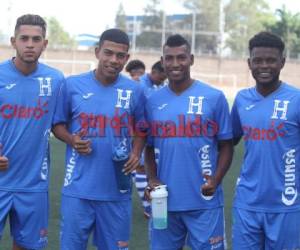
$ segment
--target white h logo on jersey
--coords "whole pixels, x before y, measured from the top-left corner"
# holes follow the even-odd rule
[[[127,109],[129,108],[130,99],[132,91],[133,90],[126,90],[126,96],[123,96],[123,90],[121,89],[117,89],[118,93],[118,97],[116,106],[115,107]],[[126,102],[125,103],[124,108],[122,105],[122,101]]]
[[[197,110],[196,114],[200,114],[200,115],[204,114],[202,112],[202,105],[204,97],[202,96],[198,96],[198,102],[194,102],[194,101],[196,97],[194,96],[189,96],[189,109],[187,113],[190,114],[194,114],[194,111],[193,110],[195,106],[197,109]]]
[[[284,106],[280,107],[279,106],[282,101],[280,100],[274,100],[274,109],[273,114],[271,118],[272,119],[278,119],[278,114],[277,114],[279,110],[281,113],[282,111],[281,116],[279,119],[283,120],[287,120],[286,114],[287,114],[288,105],[290,101],[285,100],[284,102],[283,100],[283,105]]]
[[[44,78],[40,77],[36,79],[40,80],[39,81],[40,87],[40,91],[39,96],[51,96],[52,94],[51,82],[51,78],[49,77]]]

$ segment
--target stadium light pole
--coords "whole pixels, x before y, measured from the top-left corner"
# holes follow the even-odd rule
[[[135,14],[133,17],[133,29],[132,44],[132,54],[135,54],[136,50],[136,41],[137,25],[137,17]]]
[[[218,84],[220,85],[222,81],[221,72],[222,61],[224,41],[224,11],[223,0],[220,0],[219,5],[219,29],[218,54]]]
[[[165,44],[166,30],[166,15],[164,10],[162,13],[163,14],[162,17],[162,33],[161,44],[161,48],[163,48],[164,42]]]
[[[195,45],[196,29],[196,12],[197,11],[193,10],[192,15],[192,34],[191,49],[192,54],[195,54]]]

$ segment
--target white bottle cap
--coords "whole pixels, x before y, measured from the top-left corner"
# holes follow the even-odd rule
[[[151,198],[163,198],[168,196],[168,192],[166,187],[168,186],[164,185],[159,185],[161,186],[156,186],[152,192],[151,190],[150,196],[151,194]]]

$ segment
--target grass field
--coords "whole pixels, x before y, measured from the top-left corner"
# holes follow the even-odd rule
[[[64,153],[65,149],[64,144],[55,139],[51,141],[52,164],[50,190],[50,210],[49,233],[49,244],[47,248],[49,250],[59,250],[59,230],[60,192],[63,181],[64,173]],[[228,244],[228,249],[231,249],[231,207],[234,188],[242,156],[242,149],[239,145],[235,150],[234,160],[230,169],[224,181],[223,185],[224,189],[226,229],[226,232]],[[147,221],[143,216],[142,209],[136,193],[133,194],[133,221],[132,223],[133,227],[130,244],[130,250],[148,250],[147,225]],[[11,242],[9,234],[9,227],[7,223],[4,235],[0,244],[0,250],[11,250]],[[96,249],[90,245],[88,250]]]

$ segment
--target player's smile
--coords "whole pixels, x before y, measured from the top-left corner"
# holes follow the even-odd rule
[[[249,59],[248,60],[248,64],[254,78],[257,82],[259,84],[265,85],[277,83],[279,80],[279,74],[284,64],[284,58],[282,58],[278,50],[274,48],[255,47],[252,51]]]
[[[190,71],[190,67],[193,63],[193,57],[189,52],[186,46],[172,47],[168,47],[167,45],[164,49],[163,63],[165,70],[166,74],[167,74],[170,81],[183,81],[187,79],[189,75]]]

